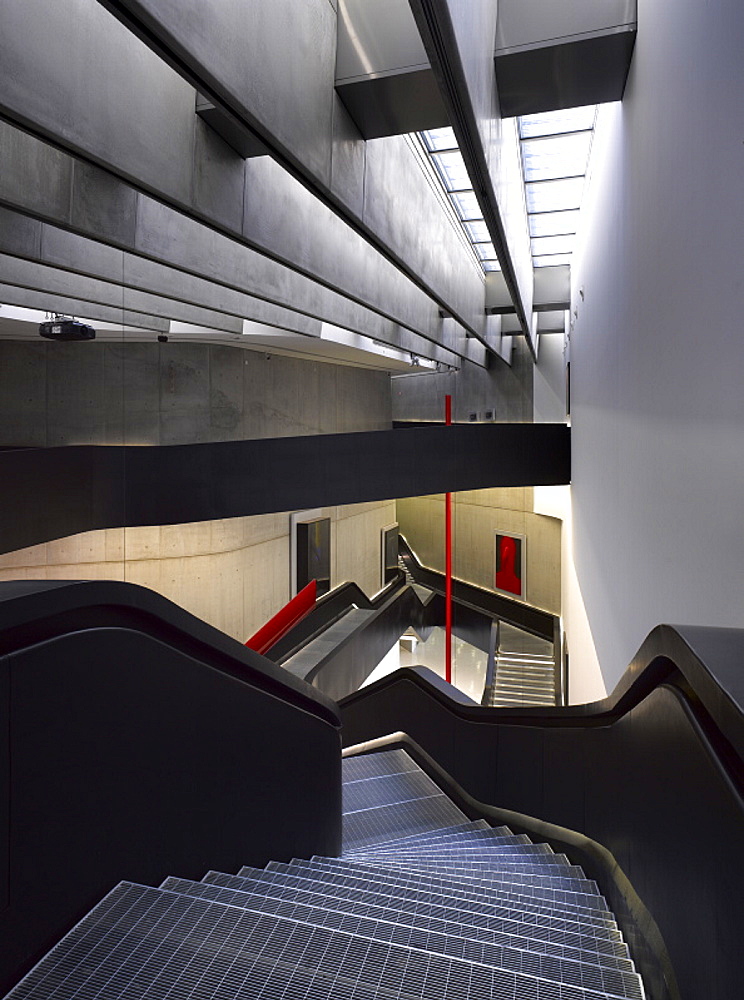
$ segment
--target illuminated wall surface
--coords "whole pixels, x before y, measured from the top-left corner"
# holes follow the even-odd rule
[[[524,536],[526,600],[563,616],[574,664],[582,662],[611,689],[648,630],[660,621],[739,625],[744,501],[740,326],[741,148],[734,123],[740,121],[742,9],[737,0],[720,0],[714,18],[700,5],[639,4],[637,41],[622,103],[608,104],[550,136],[543,120],[501,122],[492,79],[496,4],[450,4],[476,131],[506,239],[502,248],[478,198],[465,144],[458,152],[442,122],[366,141],[334,87],[337,24],[333,4],[263,5],[262,31],[223,34],[242,43],[215,49],[208,30],[196,57],[186,30],[182,43],[197,75],[220,65],[220,85],[244,123],[259,123],[264,145],[249,150],[196,113],[196,88],[95,0],[62,0],[52,5],[14,0],[4,4],[0,49],[2,189],[0,195],[0,445],[12,447],[110,443],[166,444],[388,428],[394,420],[440,420],[445,392],[453,396],[454,420],[559,421],[564,406],[565,362],[571,361],[572,541],[560,558],[560,518],[539,512],[525,494],[518,504],[459,495],[455,499],[455,567],[458,575],[487,587],[494,581],[495,533]],[[288,595],[285,525],[272,516],[243,525],[156,527],[62,540],[1,558],[2,576],[112,575],[147,582],[174,596],[200,591],[192,608],[238,636],[260,624]],[[427,565],[441,566],[436,498],[426,497],[331,517],[331,581],[352,575],[372,592],[379,585],[380,528],[398,520]],[[80,316],[100,330],[93,344],[50,344],[18,310]],[[540,273],[566,266],[570,252],[571,299],[538,315],[537,365],[529,349]],[[264,575],[249,611],[223,610],[259,564]],[[93,87],[69,66],[87,66],[107,86]],[[220,18],[243,17],[243,5],[224,5]],[[505,306],[497,282],[512,269]],[[355,567],[343,533],[364,556]],[[577,177],[587,177],[579,209]],[[174,4],[160,15],[179,19]]]

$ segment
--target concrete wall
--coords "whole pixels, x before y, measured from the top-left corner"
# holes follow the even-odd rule
[[[645,0],[638,9],[638,35],[625,100],[604,110],[599,124],[583,248],[574,261],[573,307],[578,313],[571,338],[574,528],[576,568],[605,681],[611,689],[649,630],[659,622],[741,626],[744,555],[744,340],[741,331],[744,214],[742,121],[744,9],[739,0],[721,0],[716,5],[667,3],[662,0]]]
[[[280,162],[266,156],[244,160],[195,115],[195,88],[95,0],[9,0],[0,7],[0,108],[6,118],[99,167],[68,165],[60,176],[45,155],[37,178],[27,162],[23,173],[12,170],[9,155],[18,137],[0,129],[5,163],[0,187],[22,188],[31,177],[29,202],[37,198],[36,188],[56,188],[54,201],[62,204],[76,187],[75,208],[63,222],[74,229],[96,220],[104,239],[121,245],[151,212],[163,223],[150,229],[150,242],[162,247],[172,263],[185,250],[192,261],[213,239],[196,229],[189,247],[178,246],[162,206],[174,207],[229,237],[230,259],[240,259],[239,244],[246,244],[420,332],[438,333],[438,305],[415,281],[431,288],[467,324],[483,327],[484,280],[435,195],[424,187],[416,156],[400,136],[365,144],[334,91],[337,13],[328,0],[274,0],[270,3],[205,5],[198,0],[149,3],[153,35],[162,28],[194,78],[218,89],[238,117],[258,130]],[[260,294],[270,298],[293,277],[260,256],[251,268],[266,276]],[[384,252],[380,253],[356,231],[361,225]],[[395,255],[416,280],[412,281],[387,258]],[[123,181],[152,194],[157,201],[140,196]],[[312,310],[314,296],[306,291],[304,311]],[[70,73],[70,66],[85,66],[88,74]],[[282,168],[289,163],[305,184]],[[241,278],[250,286],[253,275],[245,269]],[[140,249],[153,250],[140,239]]]
[[[8,446],[46,446],[80,444],[175,444],[382,429],[391,427],[390,382],[387,373],[294,359],[223,346],[175,343],[51,343],[40,340],[26,342],[0,341],[0,444]]]
[[[534,422],[566,422],[566,394],[564,352],[564,336],[559,334],[540,335],[538,343],[538,363],[534,369],[533,414]]]
[[[487,370],[467,365],[456,372],[398,377],[392,377],[392,396],[393,420],[443,421],[444,417],[444,399],[447,394],[452,395],[452,414],[454,422],[468,421],[470,413],[477,412],[480,420],[484,411],[492,409],[498,422],[533,422],[533,365],[523,338],[516,338],[510,367],[497,358],[491,358],[491,367]]]
[[[0,581],[19,579],[119,579],[149,587],[242,642],[274,615],[290,598],[290,514],[282,513],[188,524],[93,531],[0,556]],[[370,596],[380,589],[381,528],[396,520],[394,501],[324,508],[321,515],[331,517],[332,587],[352,579]]]
[[[526,535],[527,542],[526,602],[554,614],[561,613],[561,521],[551,516],[544,516],[533,512],[532,488],[506,488],[463,492],[453,494],[453,573],[459,578],[488,589],[493,589],[495,569],[495,535],[496,531]],[[400,528],[423,564],[439,571],[444,572],[444,496],[438,495],[398,500],[397,509]]]
[[[157,445],[384,429],[392,423],[388,374],[204,344],[108,343],[57,344],[41,341],[0,341],[0,443],[9,447],[123,443]],[[242,641],[290,600],[290,514],[286,513],[188,524],[93,531],[0,556],[0,579],[115,579],[146,585]],[[323,513],[332,518],[332,585],[353,579],[370,595],[380,587],[380,529],[395,520],[395,501],[327,508]],[[55,499],[39,497],[39,504]]]

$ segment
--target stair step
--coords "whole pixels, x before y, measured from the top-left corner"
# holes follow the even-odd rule
[[[266,986],[274,996],[305,998],[311,991],[329,998],[420,997],[423,981],[441,997],[520,995],[540,984],[541,998],[564,996],[560,983],[537,979],[533,971],[513,971],[391,943],[381,942],[347,932],[318,927],[274,915],[258,914],[220,903],[122,882],[42,961],[11,994],[18,998],[47,998],[53,981],[56,999],[92,1000],[96,996],[140,996],[152,990],[155,981],[159,995],[188,995],[195,1000],[214,997],[217,984],[220,997],[240,996],[249,982],[251,995],[258,996]],[[577,1000],[601,995],[602,970],[595,969],[589,985],[573,986]],[[49,978],[50,967],[64,967],[64,977]],[[117,940],[109,941],[111,925],[117,926]]]
[[[410,756],[402,749],[395,749],[384,752],[360,756],[353,756],[342,758],[342,773],[344,783],[371,777],[376,777],[420,770]]]
[[[551,654],[523,653],[500,649],[497,655],[497,659],[511,659],[517,661],[529,663],[554,664],[554,659]]]
[[[343,816],[343,842],[350,846],[362,847],[381,839],[392,838],[395,833],[412,834],[439,829],[458,824],[468,819],[442,792],[438,795],[345,814]]]
[[[606,903],[601,896],[550,887],[536,886],[530,882],[520,881],[519,877],[505,875],[503,879],[469,880],[458,875],[439,876],[431,872],[382,871],[378,868],[365,869],[355,865],[338,869],[330,858],[322,864],[305,862],[290,865],[271,862],[274,868],[264,870],[268,878],[272,873],[329,882],[341,882],[345,885],[355,885],[359,890],[370,889],[385,884],[391,892],[418,892],[423,896],[456,899],[463,905],[472,904],[479,906],[497,897],[502,905],[518,903],[545,912],[554,911],[582,916],[587,912],[602,915],[608,913]]]
[[[566,919],[563,913],[542,912],[521,906],[517,909],[496,905],[492,898],[485,909],[477,904],[471,908],[457,904],[452,899],[444,898],[441,902],[400,892],[392,893],[380,888],[361,892],[357,886],[345,886],[276,874],[272,879],[209,872],[202,882],[232,889],[244,890],[300,902],[315,902],[322,900],[335,908],[364,907],[372,914],[397,913],[401,919],[412,918],[417,921],[423,918],[479,928],[486,934],[497,933],[545,942],[546,946],[559,943],[577,950],[620,958],[628,958],[627,948],[617,928],[596,922],[596,918],[578,917],[574,920]],[[256,870],[259,877],[263,870]]]
[[[469,819],[401,749],[343,761],[344,856],[272,861],[262,869],[246,866],[236,875],[211,871],[199,882],[170,875],[157,889],[124,882],[111,891],[11,992],[6,1000],[126,1000],[144,997],[231,1000],[239,996],[287,1000],[456,1000],[616,1000],[644,1000],[643,987],[614,918],[594,881],[564,855],[507,828]]]
[[[529,687],[516,683],[514,684],[497,684],[493,689],[497,696],[506,696],[530,698],[554,697],[554,688],[550,687]]]
[[[207,883],[169,877],[162,883],[161,888],[246,908],[297,916],[303,907],[323,912],[330,911],[340,915],[349,914],[406,927],[418,928],[451,937],[457,937],[564,958],[583,963],[593,963],[625,972],[633,972],[633,963],[621,954],[606,954],[595,949],[580,949],[565,943],[564,935],[554,934],[555,941],[530,936],[528,925],[511,921],[512,931],[517,928],[519,933],[511,933],[489,929],[481,923],[470,923],[466,920],[444,920],[426,912],[410,913],[402,912],[396,907],[383,907],[365,903],[356,899],[338,900],[323,894],[306,893],[304,899],[290,899],[265,893],[262,883],[254,883],[261,892],[235,888],[215,883]]]
[[[407,841],[393,842],[392,848],[388,843],[380,845],[373,845],[368,848],[361,848],[354,851],[345,851],[343,857],[352,861],[358,856],[375,857],[382,853],[398,853],[395,849],[396,843],[400,845],[401,850],[413,849],[417,846],[424,848],[435,848],[439,846],[456,848],[460,844],[464,846],[492,845],[506,847],[526,846],[531,843],[526,835],[503,834],[491,836],[489,831],[476,831],[471,835],[464,835],[456,839],[454,837],[434,839],[434,835],[428,835],[433,839],[418,840],[409,846]]]
[[[379,868],[385,867],[391,870],[401,870],[413,875],[442,873],[458,879],[466,879],[469,885],[474,882],[501,885],[529,885],[531,892],[558,890],[582,894],[598,895],[596,883],[582,877],[574,871],[566,876],[560,868],[558,874],[553,874],[553,865],[548,873],[538,865],[505,864],[497,868],[490,865],[477,863],[447,864],[427,861],[394,863],[388,860],[378,866],[364,865],[365,869],[374,873]]]
[[[555,700],[546,695],[522,696],[495,694],[492,700],[492,705],[496,707],[527,708],[537,708],[555,706]]]
[[[412,845],[418,843],[437,842],[442,838],[448,837],[453,838],[472,833],[486,833],[494,829],[484,820],[477,820],[455,826],[424,833],[377,843],[361,850],[370,851],[381,849],[394,845]],[[501,827],[502,830],[507,831],[507,827]]]
[[[269,913],[319,927],[343,931],[369,939],[391,943],[513,971],[526,971],[542,979],[578,986],[593,984],[618,996],[626,996],[636,981],[632,968],[600,966],[593,960],[581,959],[575,955],[557,955],[533,950],[520,938],[518,946],[486,942],[464,933],[461,926],[451,927],[448,932],[422,926],[420,922],[401,921],[397,913],[393,911],[388,919],[372,918],[351,908],[342,912],[324,904],[313,906],[232,891],[229,898],[225,898],[225,891],[219,887],[169,878],[163,885],[164,889],[240,907],[251,912]]]

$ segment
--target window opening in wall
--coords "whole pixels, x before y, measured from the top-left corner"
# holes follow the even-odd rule
[[[573,251],[580,207],[592,144],[597,113],[597,104],[584,107],[519,117],[517,121],[533,263],[535,267],[569,263]]]

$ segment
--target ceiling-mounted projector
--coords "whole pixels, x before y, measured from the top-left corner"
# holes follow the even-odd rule
[[[56,341],[85,341],[95,339],[96,333],[93,327],[73,319],[64,317],[56,317],[39,325],[39,332],[42,337]]]

